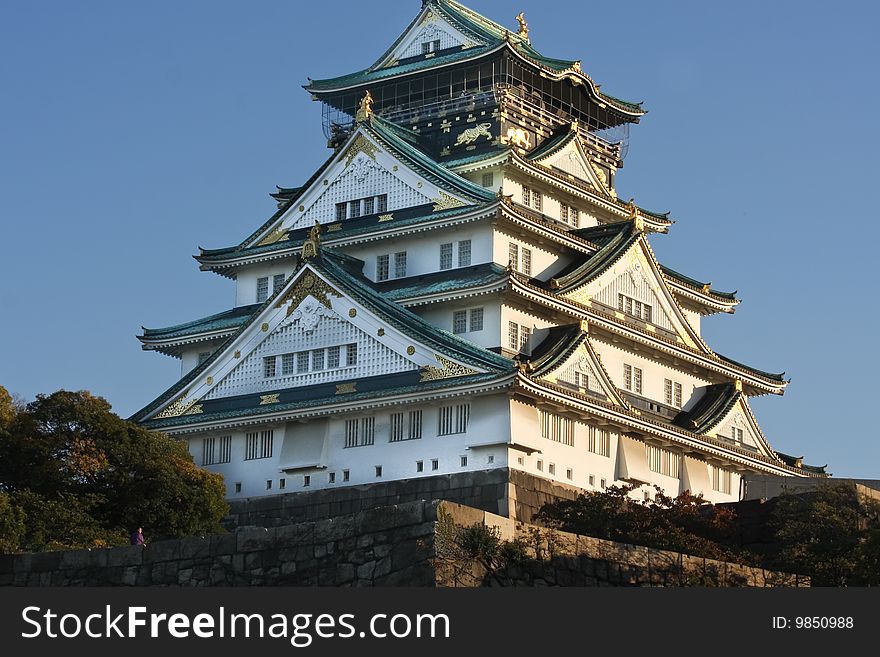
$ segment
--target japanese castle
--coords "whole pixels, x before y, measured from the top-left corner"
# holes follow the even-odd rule
[[[750,397],[785,392],[785,378],[721,356],[700,337],[703,316],[734,312],[738,298],[657,262],[649,240],[670,230],[672,218],[617,197],[616,179],[626,153],[629,127],[646,114],[641,105],[607,95],[577,62],[546,57],[533,48],[523,13],[506,28],[451,0],[425,0],[417,16],[381,57],[367,69],[332,79],[310,80],[304,89],[323,105],[324,127],[331,154],[301,186],[276,188],[277,211],[234,246],[199,252],[199,268],[235,281],[236,307],[172,327],[143,330],[142,346],[182,360],[182,378],[132,417],[145,426],[187,441],[197,464],[224,475],[229,499],[441,476],[480,470],[517,471],[576,488],[591,491],[626,482],[641,486],[632,495],[651,497],[655,484],[672,497],[687,489],[715,502],[736,501],[746,474],[825,476],[824,470],[773,450],[750,409]]]

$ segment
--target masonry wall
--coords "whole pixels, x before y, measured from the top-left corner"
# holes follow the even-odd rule
[[[326,519],[266,528],[253,528],[205,537],[155,542],[145,546],[12,555],[0,555],[0,585],[33,586],[489,586],[671,586],[694,585],[737,586],[805,586],[808,579],[668,552],[542,529],[492,513],[444,501],[417,501]],[[528,558],[490,571],[477,562],[444,559],[449,519],[458,527],[479,523],[498,526],[504,539],[518,538],[533,545]]]

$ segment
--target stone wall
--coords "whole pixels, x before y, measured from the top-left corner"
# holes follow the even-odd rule
[[[242,528],[234,532],[203,537],[155,542],[144,546],[12,555],[0,555],[0,585],[31,586],[420,586],[672,586],[695,585],[732,586],[805,586],[809,579],[669,552],[548,530],[479,509],[444,501],[415,501],[324,519],[264,528]],[[475,560],[451,562],[446,558],[449,525],[467,527],[478,523],[496,527],[502,540],[519,539],[529,547],[524,558],[489,569]]]

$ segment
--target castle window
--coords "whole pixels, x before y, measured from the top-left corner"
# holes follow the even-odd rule
[[[605,478],[602,478],[600,481],[600,485],[601,489],[606,489],[607,487],[607,482]]]
[[[437,459],[432,459],[431,461],[432,471],[435,471],[439,469],[439,460]]]
[[[446,243],[441,245],[440,258],[440,269],[443,270],[451,269],[453,265],[453,243]]]
[[[465,433],[467,430],[470,412],[470,404],[456,404],[458,405],[440,407],[439,412],[439,418],[438,435],[448,435]]]
[[[734,426],[732,429],[732,437],[735,442],[742,443],[744,438],[744,433],[743,429]]]
[[[282,355],[282,376],[286,376],[291,375],[295,372],[295,354],[290,353]]]
[[[320,371],[324,369],[325,355],[324,349],[318,349],[312,351],[312,371]]]
[[[421,43],[421,51],[423,55],[426,55],[433,52],[439,51],[441,46],[441,42],[440,39]]]
[[[383,469],[381,465],[377,465],[376,467],[375,465],[375,476],[378,477],[382,477],[383,471]]]
[[[520,272],[526,275],[531,275],[531,249],[523,247],[521,254],[521,267]]]
[[[377,213],[383,213],[387,211],[387,194],[382,194],[376,197],[377,207]]]
[[[257,279],[257,285],[256,300],[258,304],[264,302],[268,299],[269,283],[269,277],[261,277]]]
[[[260,432],[251,432],[246,434],[245,453],[245,460],[252,460],[266,458],[271,458],[273,451],[274,434],[273,430],[265,430]]]
[[[270,378],[275,377],[276,373],[276,356],[271,356],[269,357],[264,357],[263,362],[264,360],[263,373],[265,378]]]
[[[371,417],[365,417],[346,420],[345,429],[345,448],[373,445],[375,432],[375,418]]]
[[[309,352],[305,351],[303,352],[299,352],[296,354],[297,362],[297,373],[305,373],[309,371]]]
[[[242,485],[241,482],[235,482],[234,485],[234,492],[237,493],[241,493],[242,489]]]
[[[467,467],[468,462],[468,458],[465,454],[465,456],[460,456],[460,466],[463,467]]]
[[[543,461],[539,459],[536,462],[536,469],[539,471],[543,471]]]
[[[519,350],[519,325],[515,322],[509,320],[509,329],[508,333],[509,341],[508,339],[509,348],[513,350]]]
[[[595,475],[589,475],[588,478],[588,482],[589,486],[594,487],[595,487]]]
[[[328,475],[328,483],[333,485],[336,481],[336,473],[334,472],[329,472]]]
[[[509,265],[513,270],[518,271],[519,269],[519,246],[515,243],[511,242],[509,245]]]
[[[311,475],[304,475],[303,478],[303,486],[308,488],[311,484]]]
[[[458,242],[458,266],[461,267],[469,266],[471,263],[471,240],[462,240]]]
[[[347,203],[343,202],[336,204],[336,210],[335,217],[337,221],[341,221],[347,219]]]
[[[571,419],[552,413],[544,411],[540,411],[539,416],[541,427],[541,437],[570,446],[574,446],[574,423]]]
[[[542,211],[543,202],[542,193],[527,186],[523,186],[522,200],[523,204],[534,209],[539,212]]]
[[[407,264],[407,252],[397,252],[394,257],[395,269],[395,278],[401,278],[406,276]]]
[[[482,174],[482,187],[492,187],[494,183],[494,176],[492,172]]]
[[[364,199],[364,214],[369,215],[374,213],[375,203],[375,197],[369,197]]]
[[[416,472],[420,473],[424,471],[424,466],[423,461],[419,460],[420,461],[416,461]]]
[[[220,438],[219,449],[219,453],[217,457],[216,463],[229,463],[231,460],[231,448],[232,436],[228,435]]]
[[[384,281],[389,279],[389,262],[390,256],[386,254],[377,256],[376,267],[376,281]]]
[[[593,426],[588,426],[588,451],[598,455],[608,457],[610,454],[610,432],[605,429],[599,429]]]
[[[618,310],[638,319],[648,322],[652,322],[652,306],[622,294],[618,294]]]
[[[285,274],[277,274],[273,276],[273,295],[280,291],[284,285],[285,279]]]
[[[361,212],[361,200],[354,200],[349,202],[349,218],[356,218],[360,216]]]
[[[346,469],[342,471],[343,476],[342,478],[343,482],[348,482],[350,479],[350,471]]]
[[[327,365],[330,369],[339,367],[340,363],[340,346],[333,346],[328,348],[327,353]]]
[[[579,213],[578,209],[563,203],[560,203],[560,217],[561,221],[574,227],[577,227],[579,223]]]
[[[680,467],[681,455],[669,450],[649,445],[646,445],[646,453],[649,469],[653,472],[674,478],[678,478],[680,474]]]
[[[664,383],[664,399],[666,404],[680,409],[682,405],[682,384],[665,378]]]
[[[202,466],[215,464],[215,438],[203,438],[202,453]]]
[[[469,311],[470,321],[470,332],[483,331],[484,321],[484,308],[474,308]]]
[[[357,364],[357,343],[353,343],[346,346],[346,366],[353,366]]]
[[[284,478],[280,478],[278,488],[283,491],[286,487],[286,479]]]
[[[390,442],[419,439],[422,437],[422,410],[412,410],[406,416],[403,412],[390,414],[390,434],[389,438]]]
[[[642,369],[628,364],[624,364],[624,387],[626,390],[634,392],[638,394],[642,394]]]
[[[712,486],[713,490],[719,492],[726,494],[730,494],[731,490],[731,472],[722,468],[714,466],[709,466],[711,472]]]
[[[467,311],[462,310],[453,312],[453,334],[461,334],[467,332]]]
[[[566,470],[566,477],[568,480],[572,480],[573,478],[573,470],[570,468]]]
[[[509,266],[514,270],[530,276],[532,268],[532,254],[531,249],[524,247],[520,250],[519,245],[513,242],[509,242]]]

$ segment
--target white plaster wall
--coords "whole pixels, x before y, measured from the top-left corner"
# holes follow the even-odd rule
[[[507,305],[501,306],[500,339],[500,345],[506,349],[510,349],[509,341],[508,326],[511,321],[516,322],[520,327],[525,326],[531,328],[533,336],[536,329],[540,329],[549,328],[556,325],[554,323],[538,316],[526,312],[519,308]],[[530,350],[534,343],[534,339],[530,339],[530,344],[526,345],[526,351]]]
[[[181,377],[187,374],[198,365],[199,354],[206,352],[213,352],[222,341],[208,341],[192,345],[184,349],[181,353]]]
[[[531,277],[546,281],[569,263],[572,259],[572,255],[564,251],[561,247],[551,250],[545,245],[539,246],[518,236],[514,236],[505,231],[496,228],[493,238],[493,260],[498,264],[506,267],[510,259],[510,243],[515,243],[519,246],[520,266],[522,259],[522,248],[530,248],[532,253],[531,262]]]
[[[682,394],[683,408],[688,410],[698,399],[693,395],[696,389],[709,385],[709,381],[695,375],[690,371],[676,369],[649,359],[647,352],[634,353],[624,349],[619,345],[611,344],[597,338],[593,338],[593,344],[601,358],[602,363],[614,384],[620,389],[624,391],[624,363],[640,368],[644,371],[641,396],[664,404],[664,379],[669,378],[682,384]]]
[[[535,180],[526,183],[518,177],[512,178],[507,174],[503,182],[503,195],[512,196],[513,203],[522,204],[522,188],[524,184],[541,192],[543,196],[543,201],[541,213],[549,217],[560,220],[560,201],[579,209],[579,217],[578,228],[584,228],[594,226],[600,223],[605,223],[621,220],[595,206],[587,200],[571,197],[553,187],[547,186],[541,181]]]
[[[453,313],[458,310],[468,310],[474,308],[483,308],[484,314],[483,330],[458,334],[458,336],[479,346],[489,348],[501,346],[501,304],[496,295],[479,297],[412,308],[413,311],[434,326],[452,333]]]
[[[239,270],[236,279],[236,294],[235,307],[256,303],[257,285],[257,278],[269,276],[269,295],[271,296],[273,288],[272,277],[276,274],[284,274],[286,279],[293,273],[293,265],[292,261],[276,261],[278,262],[256,264],[245,267]]]
[[[690,309],[680,304],[682,307],[683,313],[688,322],[697,334],[700,335],[701,329],[701,320],[702,316],[700,313]]]

